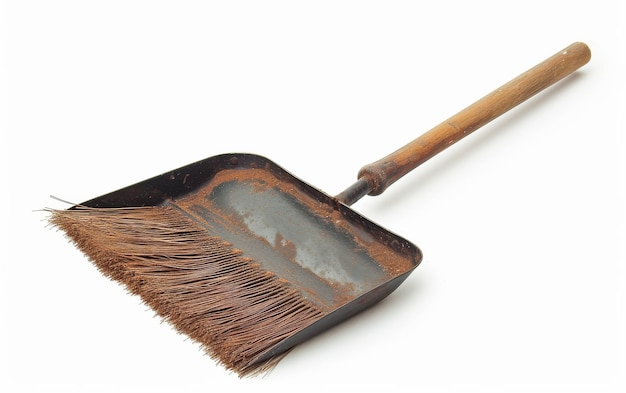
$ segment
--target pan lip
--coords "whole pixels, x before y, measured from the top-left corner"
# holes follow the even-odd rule
[[[156,206],[192,193],[212,180],[218,172],[229,169],[241,169],[251,168],[267,170],[282,181],[287,181],[298,186],[301,191],[323,203],[340,211],[342,215],[352,222],[356,222],[385,236],[388,242],[387,246],[396,251],[406,255],[411,255],[412,264],[415,268],[421,263],[423,256],[422,252],[418,246],[404,238],[374,222],[332,196],[304,181],[265,156],[251,153],[224,153],[199,160],[188,164],[91,199],[73,207],[81,206],[103,208],[151,206]]]

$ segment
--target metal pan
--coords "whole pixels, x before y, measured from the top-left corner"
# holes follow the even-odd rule
[[[258,262],[264,270],[272,272],[298,290],[301,295],[328,315],[280,343],[253,361],[260,362],[279,354],[317,333],[380,301],[399,286],[422,260],[421,252],[415,245],[368,220],[334,198],[305,183],[264,157],[248,154],[226,154],[206,159],[83,203],[87,207],[118,207],[160,205],[165,204],[178,208],[214,236],[221,238],[243,252],[243,256]]]

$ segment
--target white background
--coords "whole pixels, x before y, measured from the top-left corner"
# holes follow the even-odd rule
[[[1,274],[2,382],[13,391],[237,391],[274,392],[351,386],[379,391],[396,386],[403,391],[483,391],[615,392],[626,386],[625,250],[625,59],[624,2],[618,1],[397,1],[9,1],[1,4],[3,52],[2,122],[4,231]],[[47,227],[42,207],[66,208],[49,194],[77,203],[214,154],[251,151],[268,157],[302,179],[333,195],[354,182],[359,167],[386,155],[531,66],[579,39],[592,47],[593,59],[580,72],[498,119],[403,178],[382,195],[361,200],[353,206],[360,213],[417,244],[425,252],[423,264],[394,294],[376,307],[296,348],[268,376],[241,380],[220,367],[117,284],[106,279],[58,232]]]

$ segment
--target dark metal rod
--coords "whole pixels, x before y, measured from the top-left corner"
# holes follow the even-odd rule
[[[338,201],[342,203],[349,206],[351,205],[369,193],[372,189],[368,181],[364,178],[360,178],[354,183],[342,192],[335,197]]]

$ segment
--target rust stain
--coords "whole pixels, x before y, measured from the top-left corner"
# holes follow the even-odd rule
[[[277,233],[276,236],[274,247],[276,250],[289,259],[295,259],[297,255],[297,249],[295,244],[287,239],[286,239],[279,233]]]
[[[404,255],[395,251],[381,239],[377,239],[376,235],[353,223],[343,215],[336,205],[323,203],[300,189],[292,183],[283,181],[278,178],[267,168],[258,169],[254,168],[225,169],[217,173],[211,181],[194,193],[176,201],[176,205],[186,211],[191,211],[193,206],[199,204],[209,209],[223,220],[224,225],[238,228],[246,232],[251,236],[268,243],[265,238],[261,238],[251,232],[239,219],[221,210],[210,198],[211,193],[222,184],[234,181],[244,183],[251,186],[254,192],[260,193],[269,189],[274,189],[295,199],[313,215],[322,218],[329,226],[334,227],[336,232],[347,234],[354,241],[355,247],[354,252],[365,252],[376,262],[390,279],[411,270],[414,266],[412,260]],[[333,281],[317,276],[333,290],[333,296],[335,304],[344,304],[354,299],[356,287],[351,283]],[[296,244],[289,240],[282,233],[277,233],[270,245],[281,254],[301,268],[297,260],[298,249]],[[298,288],[313,297],[317,295],[309,288]],[[288,281],[278,272],[273,272],[285,285]],[[328,230],[329,236],[334,231]]]

